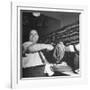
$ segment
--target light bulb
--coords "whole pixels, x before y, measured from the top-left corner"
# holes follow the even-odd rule
[[[32,12],[33,16],[38,17],[40,16],[40,12],[33,12],[33,14]]]

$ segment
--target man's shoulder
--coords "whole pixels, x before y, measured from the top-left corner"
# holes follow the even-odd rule
[[[27,46],[32,44],[32,42],[28,41],[26,42],[25,43],[24,41],[23,46]]]

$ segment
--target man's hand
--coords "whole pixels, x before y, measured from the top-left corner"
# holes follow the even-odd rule
[[[51,44],[47,44],[47,48],[46,49],[50,51],[54,49],[54,48]]]

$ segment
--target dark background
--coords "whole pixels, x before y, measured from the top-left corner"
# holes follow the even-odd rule
[[[21,10],[21,25],[22,39],[22,43],[26,41],[28,41],[29,35],[30,30],[32,29],[36,29],[38,32],[40,37],[39,40],[40,42],[40,38],[41,39],[45,36],[46,36],[50,33],[57,30],[62,28],[63,27],[74,23],[78,21],[79,21],[79,13],[75,13],[63,12],[52,12],[42,11],[38,11],[41,13],[39,17],[36,17],[32,15],[33,14],[31,13],[36,11],[25,10]]]

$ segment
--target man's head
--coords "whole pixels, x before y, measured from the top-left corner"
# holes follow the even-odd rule
[[[38,32],[37,31],[33,29],[33,30],[30,31],[30,33],[29,40],[34,43],[36,43],[38,41],[39,37]]]

